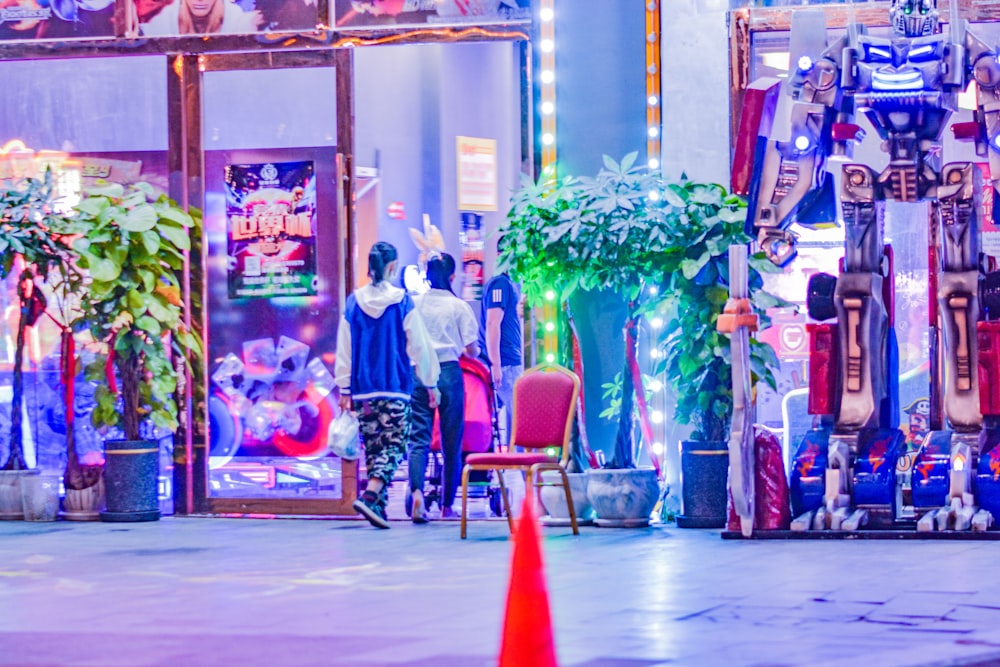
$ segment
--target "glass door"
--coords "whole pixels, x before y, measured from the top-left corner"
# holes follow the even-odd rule
[[[328,56],[295,68],[269,69],[271,61],[241,54],[238,60],[223,56],[203,58],[201,82],[204,203],[203,295],[206,342],[207,477],[204,503],[212,513],[327,514],[347,513],[356,493],[357,463],[340,460],[327,451],[327,429],[337,410],[332,373],[344,284],[343,222],[339,203],[341,164],[337,123],[337,72]]]

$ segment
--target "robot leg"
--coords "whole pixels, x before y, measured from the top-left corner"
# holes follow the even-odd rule
[[[918,530],[967,530],[973,526],[988,523],[987,516],[977,516],[973,493],[973,480],[978,464],[983,420],[980,412],[977,327],[980,312],[979,301],[979,217],[981,209],[981,173],[974,163],[952,163],[943,167],[938,192],[941,213],[939,231],[941,270],[938,280],[937,301],[943,337],[942,365],[944,369],[942,393],[945,419],[951,428],[946,482],[947,492],[940,508],[925,513],[918,522]]]

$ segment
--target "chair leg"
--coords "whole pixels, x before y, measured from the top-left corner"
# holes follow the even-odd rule
[[[558,469],[561,476],[571,523],[572,530],[574,535],[579,535],[579,532],[572,495],[567,474],[564,468],[560,466]]]
[[[466,539],[467,531],[467,517],[468,495],[468,485],[470,470],[469,466],[463,466],[462,477],[462,501],[461,528],[460,535],[462,539]]]
[[[506,486],[504,481],[503,474],[504,470],[500,469],[496,470],[498,476],[503,504],[510,531],[513,535],[514,529],[511,508]]]

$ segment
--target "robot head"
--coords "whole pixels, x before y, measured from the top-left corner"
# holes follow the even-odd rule
[[[890,19],[894,32],[897,36],[916,37],[934,34],[937,30],[938,26],[937,0],[892,0],[890,10]]]

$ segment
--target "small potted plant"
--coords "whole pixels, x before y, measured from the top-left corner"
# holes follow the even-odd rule
[[[82,298],[89,332],[105,351],[86,367],[87,379],[103,381],[97,388],[91,420],[98,429],[121,429],[125,439],[105,440],[105,478],[107,510],[100,515],[104,521],[138,521],[159,519],[158,493],[159,447],[152,435],[156,429],[173,433],[179,426],[176,394],[185,363],[195,367],[201,363],[202,343],[200,336],[185,324],[181,287],[182,274],[195,223],[191,216],[147,183],[127,184],[101,182],[86,191],[76,208],[73,229],[80,236],[72,243],[89,277]]]
[[[714,270],[724,259],[730,243],[741,242],[745,204],[718,185],[693,182],[683,176],[678,183],[667,182],[660,173],[635,164],[636,154],[632,152],[619,163],[605,155],[604,166],[594,178],[561,177],[534,182],[524,179],[501,230],[500,265],[512,274],[535,300],[551,289],[567,301],[583,355],[586,404],[591,415],[603,412],[592,407],[610,399],[615,403],[603,413],[616,418],[610,461],[602,470],[589,470],[588,494],[597,512],[599,525],[645,525],[660,493],[657,468],[636,469],[635,413],[643,411],[645,401],[636,401],[637,383],[644,390],[636,352],[640,318],[664,306],[676,314],[668,332],[678,331],[677,321],[693,322],[686,310],[690,305],[674,292],[695,284],[704,288],[698,298],[711,298],[713,303],[698,304],[717,314],[727,298],[727,272]],[[698,340],[709,333],[716,338],[713,318],[685,331],[685,342],[663,337],[657,342],[668,347],[653,373],[658,374],[678,363],[674,347]],[[707,347],[713,355],[703,360],[721,394],[729,390],[728,345]],[[705,386],[691,382],[689,374],[671,383],[686,407],[703,403]],[[726,420],[725,402],[703,405],[712,415]],[[596,449],[602,445],[590,422],[585,426]],[[689,410],[676,416],[681,423],[697,415]],[[772,363],[770,358],[759,359],[765,365]]]
[[[21,480],[28,467],[24,456],[22,427],[23,403],[23,362],[27,327],[33,325],[45,310],[47,302],[39,285],[51,277],[68,284],[77,280],[72,260],[73,253],[65,238],[70,222],[56,207],[53,174],[47,169],[42,177],[25,177],[12,181],[5,181],[0,189],[0,278],[5,279],[15,275],[19,314],[12,372],[12,389],[10,427],[6,460],[0,468],[0,518],[19,518],[23,517]]]

